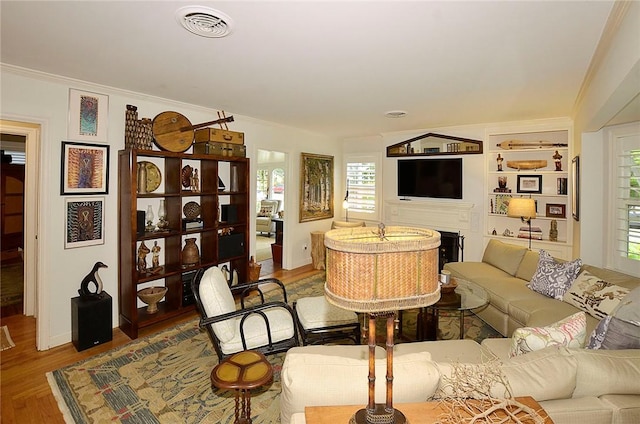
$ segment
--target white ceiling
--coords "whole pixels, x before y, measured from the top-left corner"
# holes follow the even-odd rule
[[[613,3],[609,1],[464,1],[193,1],[13,1],[1,0],[1,62],[8,64],[226,111],[342,138],[363,136],[394,131],[478,123],[569,116]],[[233,33],[225,38],[203,38],[187,32],[176,22],[175,11],[188,4],[212,7],[230,16],[234,24]],[[404,110],[409,114],[401,119],[385,118],[385,111]]]

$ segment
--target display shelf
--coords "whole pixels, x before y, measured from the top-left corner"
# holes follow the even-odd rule
[[[189,284],[184,284],[184,276],[200,269],[224,263],[237,272],[241,282],[248,278],[249,192],[249,159],[242,157],[224,157],[211,155],[128,149],[119,151],[119,326],[130,338],[137,338],[139,328],[172,319],[194,309]],[[155,314],[146,313],[146,306],[137,297],[138,290],[153,286],[163,286],[169,289]],[[138,211],[146,213],[149,206],[154,215],[152,222],[155,226],[158,222],[161,202],[165,205],[168,227],[161,231],[145,231],[138,234]],[[184,263],[182,252],[187,238],[194,238],[199,251],[199,262],[188,265]],[[143,255],[148,271],[138,271],[139,250],[142,242],[150,251],[156,244],[160,249],[158,256],[158,266],[154,268],[152,251]],[[219,209],[224,204],[233,205],[237,220],[232,223],[220,222]],[[138,163],[143,161],[153,163],[148,167],[154,172],[151,180],[147,175],[142,194],[138,192],[142,182],[137,180],[145,174],[138,174]],[[201,226],[188,229],[186,223],[194,223],[190,210],[185,211],[185,205],[189,202],[196,202],[199,206],[198,218]],[[194,189],[185,175],[187,166],[198,171],[198,183]],[[234,190],[218,191],[219,178],[230,182],[233,172]],[[223,230],[234,237],[225,239],[219,233]],[[144,192],[149,187],[154,189]]]
[[[525,127],[493,128],[487,131],[485,144],[488,148],[485,155],[487,195],[485,226],[485,238],[529,246],[529,238],[502,235],[507,231],[517,236],[521,228],[528,228],[527,224],[506,214],[509,199],[517,197],[529,197],[536,200],[537,216],[531,221],[532,228],[540,228],[543,240],[531,239],[531,247],[536,250],[544,249],[561,258],[570,259],[572,234],[571,215],[571,175],[570,171],[571,157],[569,142],[571,138],[571,127],[569,123],[560,125],[551,123]],[[557,230],[557,239],[551,240],[552,227]],[[515,166],[536,168],[532,169],[516,169]],[[493,234],[494,228],[497,234]]]

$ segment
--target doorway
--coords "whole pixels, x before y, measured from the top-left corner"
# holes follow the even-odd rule
[[[45,304],[37,304],[37,293],[43,294],[38,269],[38,253],[39,249],[38,240],[38,207],[40,195],[39,191],[40,147],[41,125],[36,123],[0,119],[0,133],[13,137],[23,137],[25,155],[24,176],[22,236],[22,251],[18,254],[23,262],[23,303],[21,313],[28,316],[36,316],[36,346],[38,350],[48,349],[49,345],[48,319],[48,311]]]
[[[255,235],[256,255],[256,262],[262,263],[262,268],[265,273],[269,270],[282,269],[282,233],[283,221],[278,221],[284,218],[284,209],[286,194],[285,180],[286,154],[282,152],[263,150],[257,150],[256,181],[256,231]],[[277,229],[280,233],[278,238]]]

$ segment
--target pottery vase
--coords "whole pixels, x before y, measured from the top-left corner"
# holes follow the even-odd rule
[[[196,238],[187,238],[181,254],[182,260],[182,266],[186,268],[187,267],[194,266],[200,262],[199,253],[199,249],[195,242],[196,242]]]

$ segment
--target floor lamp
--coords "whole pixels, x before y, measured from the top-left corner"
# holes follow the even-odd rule
[[[325,296],[329,302],[344,309],[368,314],[368,339],[369,355],[368,404],[351,418],[350,424],[403,424],[407,422],[403,413],[393,408],[393,365],[394,321],[398,310],[421,308],[434,304],[441,297],[438,281],[438,248],[440,244],[440,234],[433,230],[405,227],[387,227],[380,223],[377,231],[367,227],[334,229],[325,233],[326,259],[326,273]],[[376,318],[386,318],[386,350],[387,356],[386,387],[386,404],[375,404],[375,368]]]
[[[536,209],[535,200],[530,198],[512,198],[509,203],[508,207],[507,216],[512,217],[520,218],[522,222],[526,222],[528,224],[529,232],[529,250],[531,250],[531,220],[536,217]]]

